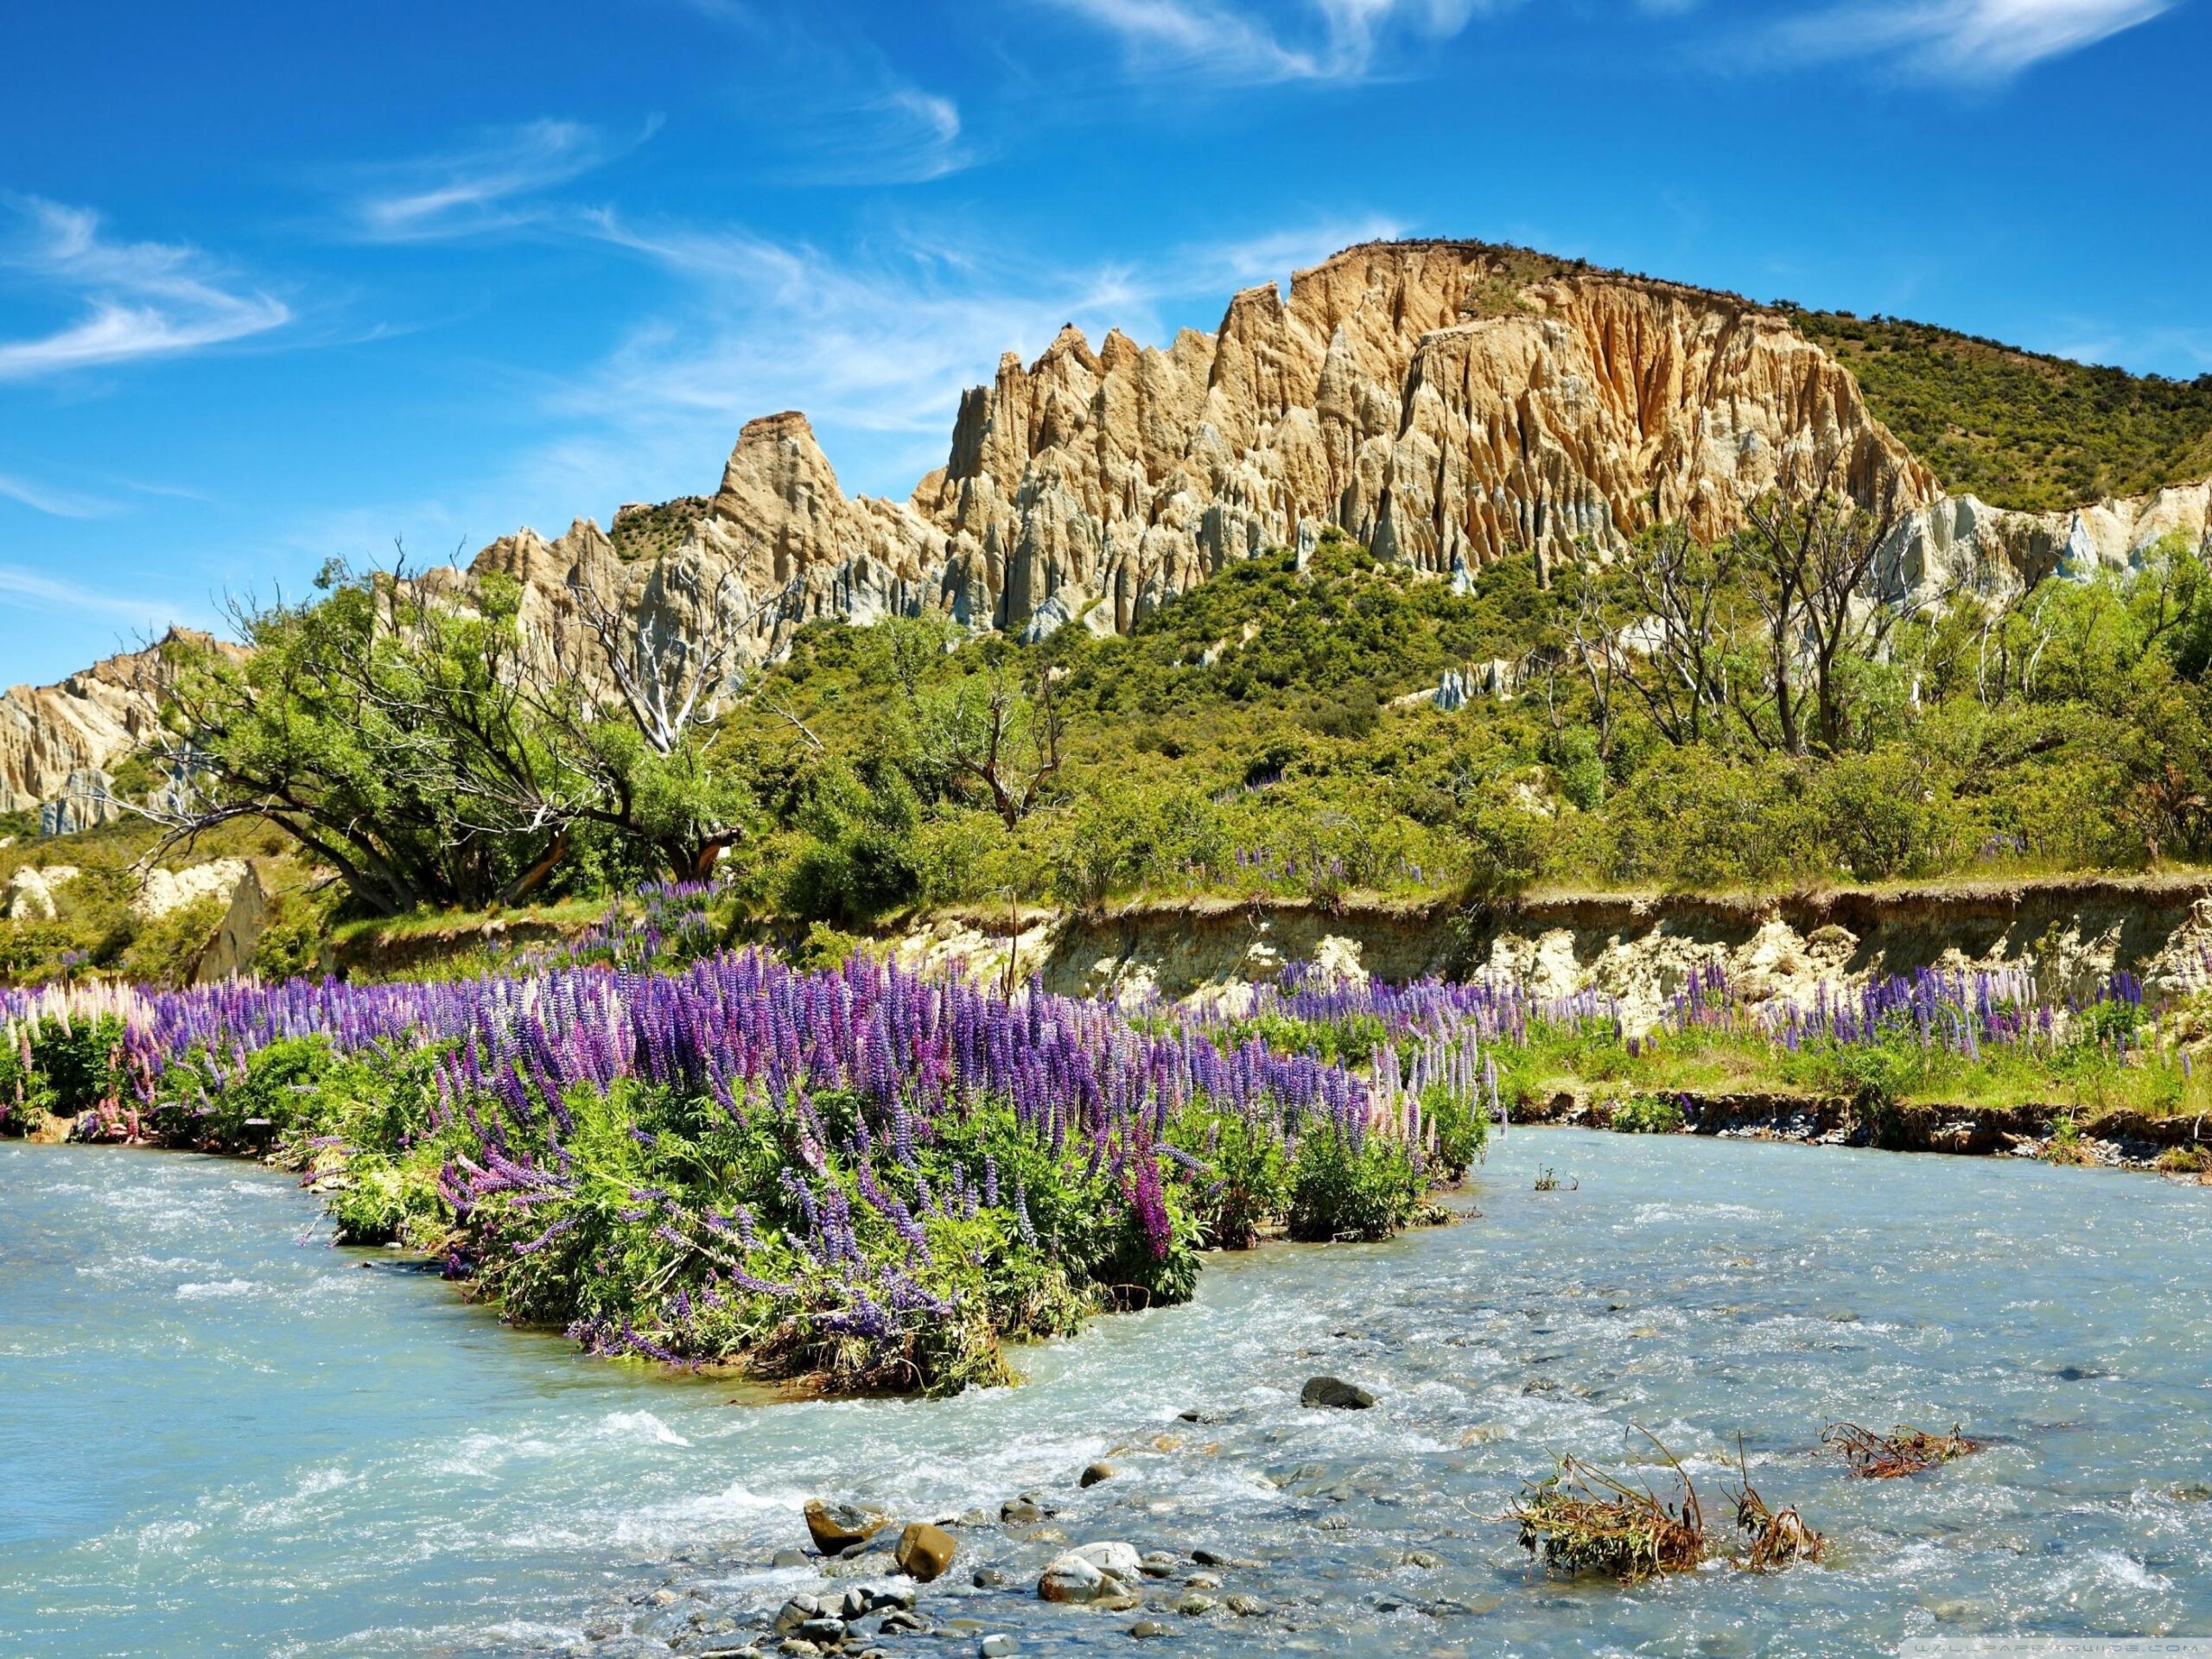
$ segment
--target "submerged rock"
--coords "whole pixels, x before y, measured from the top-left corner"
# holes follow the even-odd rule
[[[1088,1488],[1115,1477],[1118,1471],[1109,1463],[1099,1460],[1088,1465],[1081,1471],[1078,1481],[1079,1487]]]
[[[1090,1561],[1104,1573],[1126,1583],[1134,1583],[1141,1574],[1141,1559],[1134,1546],[1117,1541],[1105,1541],[1078,1546],[1071,1553]]]
[[[1065,1551],[1048,1563],[1039,1579],[1038,1592],[1040,1599],[1056,1603],[1088,1604],[1125,1598],[1141,1574],[1141,1560],[1133,1546],[1120,1541],[1103,1541]]]
[[[1303,1407],[1343,1409],[1364,1409],[1373,1407],[1375,1396],[1363,1389],[1335,1377],[1324,1376],[1308,1379],[1300,1392],[1300,1402]]]

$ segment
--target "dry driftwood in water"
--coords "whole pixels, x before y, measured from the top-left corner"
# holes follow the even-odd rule
[[[1794,1505],[1774,1511],[1749,1482],[1746,1463],[1739,1438],[1738,1458],[1742,1489],[1731,1495],[1737,1527],[1745,1535],[1750,1548],[1744,1564],[1755,1571],[1777,1570],[1801,1562],[1819,1562],[1825,1555],[1827,1543],[1823,1535],[1808,1526]]]
[[[1956,1424],[1948,1435],[1936,1435],[1904,1425],[1896,1426],[1888,1436],[1880,1436],[1852,1422],[1830,1423],[1822,1432],[1821,1444],[1834,1448],[1851,1463],[1853,1473],[1866,1478],[1892,1478],[1916,1474],[1980,1451],[1981,1443],[1962,1434]]]
[[[1519,1543],[1548,1570],[1566,1576],[1602,1572],[1630,1585],[1662,1573],[1693,1570],[1707,1555],[1705,1523],[1695,1491],[1682,1466],[1662,1448],[1682,1487],[1679,1502],[1667,1503],[1648,1490],[1635,1490],[1571,1456],[1562,1457],[1554,1475],[1527,1485],[1505,1517],[1519,1524]]]

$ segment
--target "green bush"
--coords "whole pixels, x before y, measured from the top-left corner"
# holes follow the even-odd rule
[[[1288,1205],[1291,1193],[1290,1173],[1280,1137],[1236,1114],[1216,1114],[1198,1107],[1183,1112],[1170,1128],[1169,1142],[1199,1162],[1203,1172],[1189,1185],[1189,1204],[1198,1222],[1200,1242],[1207,1247],[1236,1249],[1250,1248],[1266,1228],[1279,1223]]]
[[[1373,1241],[1389,1238],[1410,1223],[1423,1202],[1426,1183],[1408,1149],[1378,1135],[1357,1138],[1337,1127],[1316,1125],[1300,1138],[1293,1164],[1287,1230],[1291,1238],[1303,1242]]]
[[[1637,1096],[1618,1103],[1611,1112],[1609,1126],[1614,1132],[1624,1134],[1675,1134],[1684,1128],[1684,1114],[1677,1103],[1656,1096]]]
[[[1434,1130],[1435,1146],[1429,1173],[1443,1181],[1455,1182],[1463,1178],[1474,1161],[1482,1155],[1487,1140],[1488,1119],[1482,1102],[1443,1084],[1433,1084],[1423,1093],[1421,1103],[1424,1122]]]
[[[48,1110],[72,1117],[119,1096],[124,1086],[123,1049],[124,1032],[122,1021],[111,1014],[67,1023],[53,1017],[40,1021],[30,1036],[31,1071],[41,1079]]]

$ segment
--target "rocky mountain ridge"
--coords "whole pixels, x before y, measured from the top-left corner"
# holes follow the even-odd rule
[[[92,812],[104,795],[106,770],[137,748],[156,729],[161,645],[175,638],[207,639],[187,630],[172,630],[163,641],[138,651],[118,652],[51,686],[15,686],[0,694],[0,813],[22,810],[82,800]],[[48,830],[63,820],[49,813]]]
[[[1071,622],[1115,632],[1226,566],[1273,545],[1310,546],[1332,524],[1390,559],[1464,582],[1503,556],[1611,560],[1650,524],[1683,519],[1702,536],[1725,535],[1787,469],[1898,518],[1878,578],[1892,595],[1960,582],[1987,588],[2128,563],[2165,535],[2212,536],[2212,482],[2059,512],[2018,513],[1952,495],[1871,410],[1854,377],[1779,311],[1737,297],[1475,242],[1362,244],[1294,276],[1287,299],[1270,283],[1236,293],[1212,334],[1185,329],[1165,347],[1142,346],[1116,329],[1095,347],[1071,326],[1029,365],[1011,353],[961,402],[946,460],[902,502],[846,495],[804,414],[787,410],[746,424],[713,496],[623,506],[608,532],[585,518],[550,541],[526,527],[484,548],[468,569],[520,579],[530,626],[573,632],[577,582],[630,619],[696,637],[742,615],[754,655],[769,654],[805,621],[939,612],[964,625],[1039,637]],[[58,686],[0,698],[0,804],[49,799],[74,768],[107,764],[148,721],[97,668]]]

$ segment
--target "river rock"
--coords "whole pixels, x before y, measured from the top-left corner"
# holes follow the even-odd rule
[[[914,1522],[903,1529],[894,1554],[899,1570],[919,1582],[928,1583],[940,1576],[950,1565],[957,1552],[957,1543],[950,1535],[931,1524]]]
[[[1012,1524],[1030,1524],[1043,1519],[1044,1512],[1031,1498],[1021,1497],[1007,1502],[1001,1505],[1000,1518],[1002,1522]]]
[[[1261,1599],[1249,1594],[1236,1593],[1226,1597],[1225,1605],[1231,1612],[1239,1617],[1257,1617],[1264,1615],[1268,1610],[1267,1603]]]
[[[834,1616],[825,1615],[805,1620],[796,1633],[803,1639],[815,1643],[817,1646],[830,1647],[842,1644],[847,1629],[844,1620]]]
[[[892,1584],[870,1587],[870,1610],[880,1612],[888,1608],[898,1608],[911,1611],[918,1601],[918,1592],[911,1584]]]
[[[1308,1380],[1301,1389],[1300,1402],[1303,1407],[1344,1409],[1367,1409],[1375,1404],[1374,1396],[1367,1390],[1333,1376],[1317,1376]]]
[[[1193,1592],[1186,1593],[1179,1599],[1175,1604],[1175,1611],[1187,1617],[1201,1616],[1212,1612],[1218,1605],[1215,1599],[1206,1594]]]
[[[838,1555],[871,1538],[888,1524],[891,1517],[879,1511],[853,1503],[815,1499],[804,1505],[804,1516],[815,1545],[826,1555]]]
[[[1444,1565],[1441,1558],[1431,1552],[1417,1549],[1406,1552],[1402,1558],[1402,1565],[1425,1570],[1437,1570]]]
[[[1071,1553],[1090,1561],[1105,1573],[1127,1584],[1135,1584],[1141,1575],[1142,1562],[1134,1546],[1117,1541],[1105,1541],[1077,1546]]]
[[[1115,1605],[1137,1605],[1132,1591],[1141,1574],[1141,1561],[1133,1546],[1119,1541],[1101,1541],[1067,1550],[1049,1562],[1039,1580],[1039,1596],[1047,1601]]]
[[[1079,1486],[1085,1489],[1114,1478],[1117,1472],[1116,1469],[1109,1462],[1098,1461],[1087,1465],[1081,1472],[1078,1481]]]
[[[774,1633],[779,1637],[787,1637],[797,1633],[806,1621],[817,1617],[821,1611],[820,1602],[813,1595],[798,1595],[791,1598],[784,1604],[776,1617],[773,1625]]]
[[[1130,1636],[1140,1639],[1166,1637],[1173,1633],[1170,1626],[1161,1621],[1148,1618],[1137,1621],[1130,1629]]]
[[[979,1659],[1004,1659],[1016,1651],[1016,1644],[1012,1636],[1003,1633],[992,1633],[983,1637],[978,1645]]]
[[[795,1548],[787,1547],[776,1551],[771,1560],[772,1567],[780,1569],[803,1567],[806,1566],[810,1559],[805,1553]]]
[[[1180,1568],[1180,1560],[1170,1551],[1156,1550],[1146,1554],[1141,1560],[1141,1570],[1145,1576],[1150,1578],[1166,1578],[1173,1575]]]
[[[989,1567],[977,1568],[972,1576],[971,1583],[977,1589],[992,1589],[1003,1587],[1007,1582],[1005,1573],[999,1568]]]
[[[1045,1601],[1065,1604],[1089,1604],[1109,1593],[1106,1577],[1096,1564],[1071,1550],[1053,1558],[1044,1569],[1038,1584],[1038,1595]]]
[[[895,1608],[884,1617],[879,1627],[880,1633],[887,1636],[899,1634],[925,1635],[932,1629],[926,1620],[915,1612],[903,1608]]]

